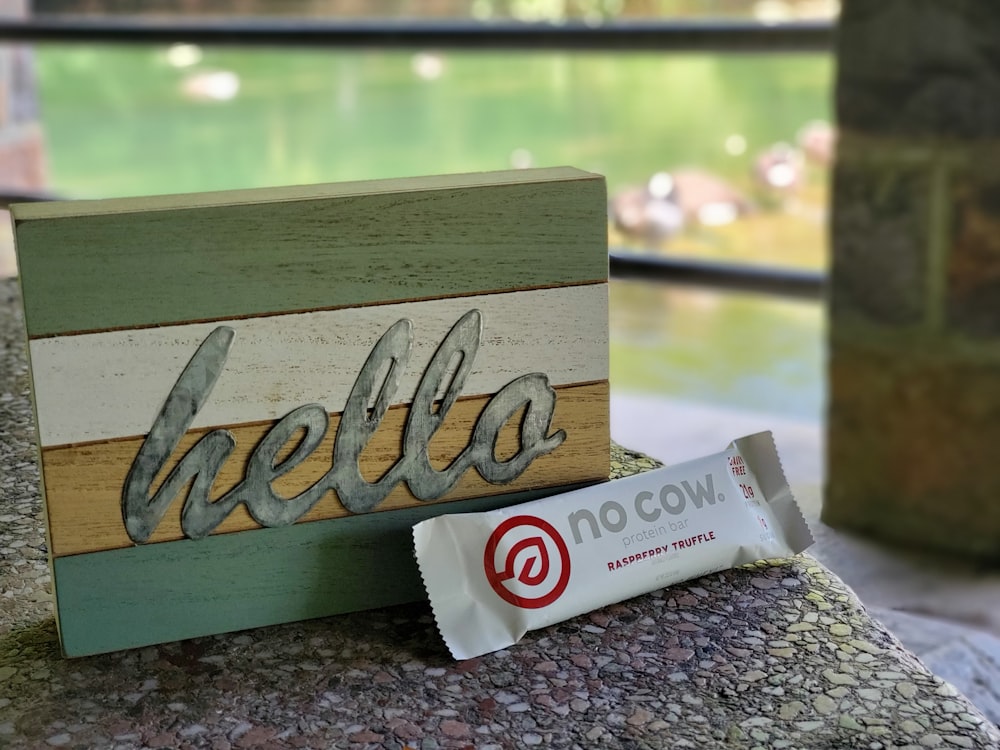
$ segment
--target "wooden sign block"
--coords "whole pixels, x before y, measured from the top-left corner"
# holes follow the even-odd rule
[[[607,478],[609,472],[606,202],[604,178],[569,168],[560,168],[150,198],[19,205],[12,210],[24,302],[58,623],[64,652],[78,656],[409,601],[425,596],[412,555],[409,527],[432,514],[491,509]]]

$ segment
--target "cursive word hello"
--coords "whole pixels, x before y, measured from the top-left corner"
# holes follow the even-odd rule
[[[403,481],[415,497],[422,502],[439,498],[451,490],[467,470],[474,467],[487,483],[506,484],[520,476],[536,458],[557,448],[566,438],[565,430],[548,435],[555,406],[555,392],[544,373],[532,373],[516,378],[491,397],[478,418],[468,444],[443,471],[431,467],[427,447],[460,394],[473,365],[482,338],[482,315],[474,308],[460,318],[444,338],[424,372],[410,406],[402,437],[402,455],[375,483],[363,479],[358,459],[391,405],[412,350],[412,321],[403,318],[391,326],[373,347],[350,392],[336,432],[330,470],[314,484],[293,498],[281,497],[272,484],[307,459],[323,441],[330,419],[321,404],[302,405],[281,418],[255,446],[241,481],[217,500],[209,500],[209,491],[237,443],[230,430],[219,428],[206,433],[181,459],[151,496],[151,485],[206,402],[225,365],[236,332],[224,325],[214,329],[204,340],[175,383],[132,464],[123,488],[122,507],[125,529],[136,544],[147,541],[180,491],[191,481],[181,512],[181,528],[186,537],[197,539],[208,535],[239,505],[244,504],[255,521],[266,527],[286,526],[303,517],[327,492],[334,491],[344,508],[355,514],[374,510]],[[524,405],[525,411],[520,427],[518,452],[507,460],[496,460],[498,432]],[[300,430],[304,433],[286,457],[277,460],[282,450]],[[446,386],[450,363],[459,361]],[[439,403],[434,399],[444,386],[444,396]]]

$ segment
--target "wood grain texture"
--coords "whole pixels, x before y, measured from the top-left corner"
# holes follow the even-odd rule
[[[412,524],[438,513],[491,509],[607,478],[609,470],[605,189],[603,177],[564,168],[222,193],[18,206],[13,212],[42,450],[42,476],[59,627],[66,654],[81,655],[378,606],[424,597],[409,543]],[[475,422],[492,395],[519,375],[543,372],[558,389],[550,432],[566,430],[567,440],[508,485],[490,485],[473,468],[438,502],[418,502],[403,484],[370,513],[348,514],[332,490],[295,525],[263,530],[241,506],[204,540],[182,539],[179,496],[146,544],[134,546],[125,531],[121,497],[130,467],[172,385],[210,331],[223,323],[237,331],[228,358],[196,424],[152,483],[154,490],[194,442],[218,426],[230,429],[237,445],[209,493],[215,499],[242,482],[251,452],[278,419],[303,404],[318,403],[332,415],[327,435],[311,456],[272,483],[284,497],[296,496],[328,474],[343,403],[375,341],[400,318],[413,320],[415,349],[396,400],[360,457],[361,472],[373,482],[400,458],[409,401],[431,356],[453,324],[473,307],[483,312],[484,334],[473,373],[427,449],[434,468],[443,469],[467,446]],[[519,413],[500,432],[497,453],[501,461],[519,452]],[[220,373],[217,360],[184,386],[193,392]]]
[[[330,413],[341,413],[357,375],[377,340],[395,322],[405,317],[413,321],[413,349],[395,403],[410,403],[430,358],[455,322],[471,308],[483,311],[483,339],[462,395],[492,394],[520,375],[543,371],[554,386],[608,379],[607,284],[595,284],[538,290],[225,321],[237,333],[224,371],[192,427],[273,420],[306,403],[320,403]],[[178,376],[217,322],[37,339],[29,343],[40,443],[43,447],[144,435],[149,429]]]
[[[52,555],[56,557],[133,546],[122,523],[121,496],[127,473],[143,439],[122,440],[43,450],[43,471]],[[562,429],[568,434],[565,442],[549,454],[537,458],[514,483],[495,486],[484,481],[475,470],[467,471],[449,495],[435,503],[601,479],[608,475],[610,446],[607,380],[596,384],[558,388],[551,431]],[[457,401],[428,447],[433,467],[443,470],[468,443],[475,421],[490,397],[485,396]],[[408,407],[391,408],[359,460],[364,476],[374,482],[399,458]],[[273,485],[284,497],[292,497],[316,482],[330,469],[333,442],[339,418],[333,416],[324,441],[309,458]],[[269,422],[231,428],[238,445],[217,479],[211,496],[214,500],[242,480],[251,450],[273,424]],[[150,544],[181,539],[180,516],[181,501],[175,501],[150,539]],[[349,515],[331,491],[296,524]],[[213,533],[222,534],[260,528],[241,505]],[[497,455],[503,458],[511,457],[519,448],[518,416],[501,431]],[[379,507],[377,513],[426,503],[416,500],[405,485],[398,486]],[[154,490],[182,456],[207,430],[190,430],[156,481]]]
[[[15,235],[29,337],[301,311],[607,280],[606,193],[603,177],[568,168],[558,168],[428,179],[395,180],[301,189],[280,188],[246,193],[152,198],[14,207]]]
[[[57,558],[53,564],[61,642],[66,656],[82,656],[223,632],[239,630],[424,599],[425,594],[412,551],[411,526],[442,511],[437,505],[423,505],[390,512],[366,514],[282,528],[213,536],[194,542],[187,540]],[[471,499],[448,504],[448,512],[479,512],[536,499],[570,487]]]

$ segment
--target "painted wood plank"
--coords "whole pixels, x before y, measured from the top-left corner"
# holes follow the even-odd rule
[[[280,191],[280,200],[299,201],[333,197],[351,197],[361,195],[428,191],[456,188],[479,188],[486,184],[497,185],[546,182],[598,176],[567,165],[543,168],[498,170],[486,172],[453,173],[286,186],[128,197],[88,200],[34,202],[16,205],[17,215],[27,219],[67,218],[99,214],[124,214],[152,210],[171,210],[256,204],[275,201],[275,192]]]
[[[133,439],[43,450],[43,471],[52,555],[56,557],[131,546],[122,521],[121,498],[126,475],[143,439]],[[489,485],[474,469],[467,472],[442,502],[604,478],[608,475],[610,446],[607,380],[595,384],[558,388],[551,432],[562,429],[567,433],[566,441],[551,453],[537,458],[516,481],[508,485]],[[474,425],[489,396],[458,400],[428,447],[433,467],[443,470],[468,443]],[[362,474],[374,482],[398,459],[408,408],[391,408],[360,459]],[[331,467],[333,441],[340,417],[333,416],[325,439],[308,459],[273,485],[285,497],[293,497],[320,479]],[[213,487],[213,500],[242,480],[251,450],[273,424],[267,423],[230,428],[236,439],[236,448]],[[184,538],[180,528],[180,501],[175,501],[149,542],[165,542]],[[349,515],[331,491],[298,524]],[[519,418],[515,417],[500,434],[496,455],[507,459],[519,450]],[[217,535],[260,528],[242,505],[216,529]],[[428,503],[418,502],[403,484],[378,507],[379,512]],[[158,483],[207,430],[193,430],[186,435],[159,477]]]
[[[303,190],[282,188],[234,195],[163,197],[14,208],[15,238],[22,281],[26,323],[29,337],[299,311],[606,280],[606,188],[602,177],[568,168],[483,174],[453,178],[395,180]]]
[[[554,386],[608,379],[607,284],[598,284],[225,321],[237,333],[224,371],[192,427],[274,420],[305,403],[320,403],[331,413],[341,412],[360,369],[378,338],[395,322],[406,317],[414,322],[414,346],[395,403],[410,403],[429,360],[454,323],[469,309],[480,309],[483,315],[483,340],[463,395],[494,393],[516,377],[530,372],[544,372]],[[216,323],[195,324],[36,339],[29,343],[40,444],[46,447],[146,434],[180,373]]]
[[[82,656],[223,632],[239,630],[424,599],[425,595],[412,552],[411,526],[442,511],[439,507],[426,505],[383,513],[368,514],[283,528],[224,535],[58,558],[53,564],[61,642],[66,656]],[[449,504],[449,512],[480,512],[545,496],[554,490],[537,489],[510,495],[478,498]]]

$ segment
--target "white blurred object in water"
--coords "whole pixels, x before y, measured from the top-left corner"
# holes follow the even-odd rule
[[[779,192],[786,192],[798,187],[802,179],[803,163],[802,151],[782,141],[769,147],[759,154],[755,160],[753,170],[755,178],[764,186]]]
[[[202,51],[200,47],[192,44],[179,43],[170,46],[166,53],[167,62],[172,66],[176,68],[184,68],[193,66],[200,62],[203,56]]]
[[[724,148],[729,155],[738,156],[746,152],[747,146],[746,138],[740,134],[732,134],[725,139]]]
[[[675,180],[668,172],[657,172],[652,176],[648,182],[648,191],[653,198],[660,199],[666,199],[670,197],[674,191],[675,187]]]
[[[534,163],[533,155],[527,148],[516,148],[511,153],[509,159],[511,167],[515,169],[526,169],[532,167]]]
[[[416,76],[424,80],[437,80],[443,74],[445,65],[444,59],[440,54],[428,52],[421,52],[414,55],[411,60],[411,69]]]
[[[740,215],[740,211],[737,206],[732,203],[724,202],[708,203],[697,210],[697,216],[699,223],[705,226],[722,226],[734,222]]]
[[[238,76],[230,71],[216,71],[195,73],[186,77],[182,83],[182,90],[185,96],[196,101],[229,101],[236,97],[240,87],[240,81]]]

